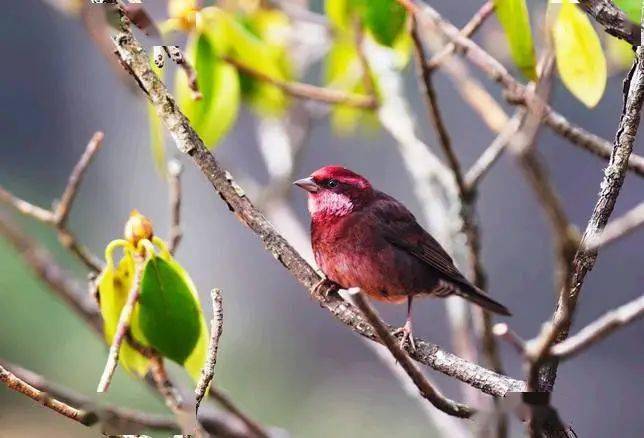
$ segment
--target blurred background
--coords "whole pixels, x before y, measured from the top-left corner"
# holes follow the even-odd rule
[[[434,436],[427,417],[365,344],[314,302],[308,294],[227,209],[199,171],[181,157],[185,164],[183,220],[184,239],[176,257],[190,271],[209,313],[208,291],[215,286],[224,290],[225,323],[215,381],[252,417],[301,437],[404,436]],[[0,70],[0,184],[20,197],[46,207],[63,191],[68,175],[95,130],[105,131],[105,143],[87,174],[70,218],[70,228],[98,255],[110,240],[120,236],[125,219],[134,207],[152,219],[159,235],[168,235],[167,186],[154,167],[150,152],[146,110],[143,96],[124,85],[94,45],[80,22],[35,0],[15,1],[0,17],[0,44],[5,62]],[[509,323],[525,339],[534,336],[553,310],[553,252],[547,223],[514,159],[505,155],[480,187],[479,215],[482,232],[482,252],[492,294],[514,311]],[[0,356],[92,397],[107,354],[107,347],[69,309],[34,278],[11,247],[0,238]],[[561,366],[552,402],[581,437],[641,437],[642,367],[642,325],[634,324]],[[375,186],[404,201],[420,219],[422,211],[392,138],[378,128],[343,137],[334,133],[325,117],[314,124],[297,172],[301,178],[324,164],[340,163],[367,176]],[[644,281],[644,233],[637,233],[605,249],[586,280],[574,328],[581,327],[609,309],[641,294]],[[568,144],[544,128],[538,145],[572,220],[583,229],[594,204],[602,175],[603,161]],[[100,431],[75,424],[0,386],[0,437],[62,436],[96,436]],[[452,83],[439,71],[436,82],[445,119],[458,155],[467,168],[494,137],[454,90]],[[258,146],[255,115],[243,109],[234,127],[214,152],[220,163],[243,181],[251,177],[264,183],[268,176]],[[622,71],[610,77],[605,97],[595,109],[589,111],[555,83],[552,105],[574,122],[607,139],[614,138],[622,103]],[[156,412],[166,412],[164,405],[136,380],[119,368],[109,394],[97,399]],[[450,337],[442,301],[420,300],[415,307],[415,334],[451,350]],[[15,220],[49,247],[57,259],[84,282],[85,270],[58,245],[51,229],[17,216]],[[405,70],[406,86],[416,117],[419,136],[438,152],[411,66]],[[455,24],[462,25],[481,4],[477,2],[435,1],[431,4]],[[642,201],[642,181],[629,173],[613,217]],[[493,17],[483,27],[476,40],[502,54],[498,24]],[[508,375],[522,379],[521,361],[510,347],[500,344]],[[424,371],[449,395],[460,399],[459,385],[429,368]],[[309,228],[304,193],[294,192],[289,198],[303,226]],[[378,306],[384,319],[395,325],[404,322],[405,307]],[[314,65],[302,80],[320,84],[320,66]],[[154,13],[163,13],[164,6],[148,2]],[[514,419],[513,436],[522,434],[522,426]],[[497,96],[496,86],[481,78]],[[642,154],[641,134],[635,149]]]

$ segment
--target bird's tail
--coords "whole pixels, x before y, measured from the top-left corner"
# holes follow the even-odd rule
[[[460,284],[455,288],[453,293],[463,298],[476,304],[485,309],[498,314],[508,316],[512,315],[508,308],[488,296],[487,294],[477,287],[468,283]]]

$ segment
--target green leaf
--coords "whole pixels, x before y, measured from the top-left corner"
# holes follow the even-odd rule
[[[533,80],[536,78],[536,63],[535,54],[528,9],[525,0],[494,0],[495,10],[496,15],[506,35],[512,57],[516,65],[527,78]]]
[[[101,314],[104,321],[104,333],[107,344],[111,344],[117,327],[120,314],[129,294],[134,273],[134,262],[131,256],[126,253],[115,269],[113,263],[110,259],[100,276],[98,287]],[[150,366],[149,359],[139,353],[130,346],[126,339],[120,349],[119,362],[129,371],[140,377],[146,374]],[[138,305],[134,310],[131,325],[131,332],[135,339],[143,345],[147,345],[137,321]]]
[[[191,290],[191,285],[187,283],[181,273],[177,271],[176,264],[170,263],[158,256],[154,255],[147,260],[143,273],[139,301],[139,315],[138,319],[142,332],[150,345],[166,357],[180,364],[184,364],[190,356],[198,342],[201,330],[200,319],[201,310],[198,302]]]
[[[188,42],[187,57],[194,67],[197,73],[197,80],[202,96],[202,100],[194,100],[185,73],[178,69],[175,81],[177,99],[180,107],[204,141],[207,146],[212,147],[228,132],[237,117],[239,107],[240,91],[239,77],[235,68],[227,64],[217,57],[211,38],[203,34],[199,34]]]
[[[392,47],[401,33],[404,31],[407,14],[406,9],[396,0],[370,0],[365,4],[364,17],[364,24],[377,42],[388,47]]]
[[[614,0],[615,5],[619,7],[623,11],[624,11],[629,18],[631,20],[635,23],[641,23],[641,17],[642,7],[641,0]]]
[[[591,108],[598,103],[604,92],[607,79],[607,69],[606,62],[598,36],[585,13],[572,3],[564,2],[561,7],[552,28],[558,71],[562,81],[571,93],[587,106]]]

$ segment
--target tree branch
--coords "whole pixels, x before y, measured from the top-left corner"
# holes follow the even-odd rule
[[[586,246],[586,251],[595,251],[599,248],[608,245],[634,231],[644,224],[644,201],[620,217],[608,223],[604,229],[590,240],[588,242]]]
[[[614,149],[600,186],[600,193],[582,239],[582,244],[575,255],[572,266],[572,272],[559,296],[558,303],[552,319],[552,323],[546,326],[542,333],[532,344],[532,358],[544,357],[554,343],[563,341],[567,337],[572,321],[578,298],[587,273],[593,268],[597,257],[597,251],[586,251],[584,242],[591,241],[605,226],[613,210],[625,178],[628,164],[628,159],[632,151],[639,124],[644,95],[644,47],[638,47],[637,56],[624,84],[624,104],[616,136]],[[551,361],[540,366],[537,391],[551,391],[556,378],[557,361]]]
[[[179,161],[173,159],[168,162],[167,171],[168,169],[169,199],[171,220],[170,231],[168,239],[168,243],[169,252],[174,255],[181,241],[183,234],[181,228],[181,211],[182,193],[181,176],[183,168]]]
[[[38,389],[44,397],[52,396],[69,405],[70,412],[76,411],[84,413],[84,425],[91,426],[97,422],[109,424],[127,424],[135,427],[179,432],[180,429],[176,421],[171,418],[160,415],[155,415],[135,410],[122,408],[110,405],[106,406],[94,406],[94,402],[87,397],[83,395],[49,381],[42,376],[33,372],[0,359],[0,366],[28,385]]]
[[[630,323],[635,321],[644,316],[644,294],[634,300],[608,312],[582,329],[575,335],[553,346],[550,350],[549,354],[556,357],[560,360],[565,360],[585,350],[617,330],[624,327]]]
[[[198,413],[199,406],[204,396],[214,377],[214,373],[216,364],[220,337],[223,330],[223,310],[221,290],[216,288],[211,291],[211,297],[213,312],[213,317],[211,321],[211,331],[207,358],[202,368],[200,378],[195,389],[196,403],[196,413]]]
[[[206,148],[186,118],[179,110],[174,100],[164,85],[149,67],[146,53],[126,27],[113,38],[117,54],[123,64],[134,77],[155,108],[161,120],[169,131],[180,151],[189,155],[208,179],[213,187],[239,219],[261,238],[266,247],[291,274],[313,294],[313,288],[321,279],[318,273],[309,265],[273,227],[248,199],[243,190],[234,180],[230,173],[221,168],[213,156]],[[521,391],[524,387],[523,382],[500,375],[468,362],[442,350],[437,346],[419,339],[416,342],[417,350],[411,357],[440,371],[464,381],[485,392],[500,396],[504,395],[509,391]],[[337,318],[364,336],[375,339],[375,334],[356,311],[348,306],[339,297],[332,295],[322,296],[320,290],[313,296]]]
[[[616,6],[611,0],[578,0],[579,7],[583,9],[590,15],[604,28],[605,32],[628,42],[633,46],[639,46],[641,43],[641,30],[637,23],[632,22],[621,9]]]
[[[58,400],[39,390],[28,383],[22,380],[0,365],[0,381],[4,383],[9,389],[20,393],[40,403],[44,406],[70,419],[87,426],[96,422],[98,417],[92,412],[88,412],[78,409]]]
[[[390,332],[388,328],[380,318],[359,289],[356,288],[349,290],[350,297],[360,310],[377,335],[380,340],[389,350],[414,383],[420,392],[422,396],[438,409],[449,415],[464,418],[469,418],[475,413],[474,409],[446,398],[443,394],[430,383],[415,365]]]
[[[101,264],[86,248],[79,244],[75,236],[67,229],[66,224],[72,204],[85,172],[93,157],[101,146],[104,136],[102,132],[96,132],[88,143],[85,151],[71,173],[66,187],[62,195],[60,202],[53,211],[42,208],[16,197],[0,186],[0,201],[12,207],[22,214],[29,216],[41,222],[51,226],[57,231],[58,239],[64,247],[69,249],[92,271],[97,273],[102,269]]]
[[[286,93],[294,97],[313,100],[323,102],[329,104],[341,104],[363,109],[372,110],[377,107],[376,99],[372,96],[366,96],[344,92],[344,91],[321,87],[309,84],[282,80],[272,77],[254,69],[230,57],[222,57],[224,61],[236,67],[242,73],[272,85],[280,89]]]
[[[512,76],[503,65],[473,41],[461,35],[459,29],[441,16],[437,11],[424,2],[419,9],[421,13],[417,18],[427,18],[426,23],[436,28],[454,43],[467,59],[478,68],[492,80],[500,84],[505,90],[511,104],[524,106],[529,108],[535,106],[530,104],[535,98],[534,94]],[[608,159],[612,150],[611,143],[573,124],[548,105],[545,105],[543,115],[544,123],[556,133],[565,138],[575,145],[603,158]],[[629,170],[633,171],[639,175],[644,177],[644,157],[632,155],[628,165]]]

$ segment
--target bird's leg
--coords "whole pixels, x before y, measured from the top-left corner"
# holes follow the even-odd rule
[[[407,317],[404,326],[394,331],[394,336],[402,332],[402,337],[400,341],[400,347],[404,350],[405,343],[408,339],[412,351],[416,351],[416,348],[413,336],[412,325],[412,308],[413,296],[409,295],[407,303]]]

